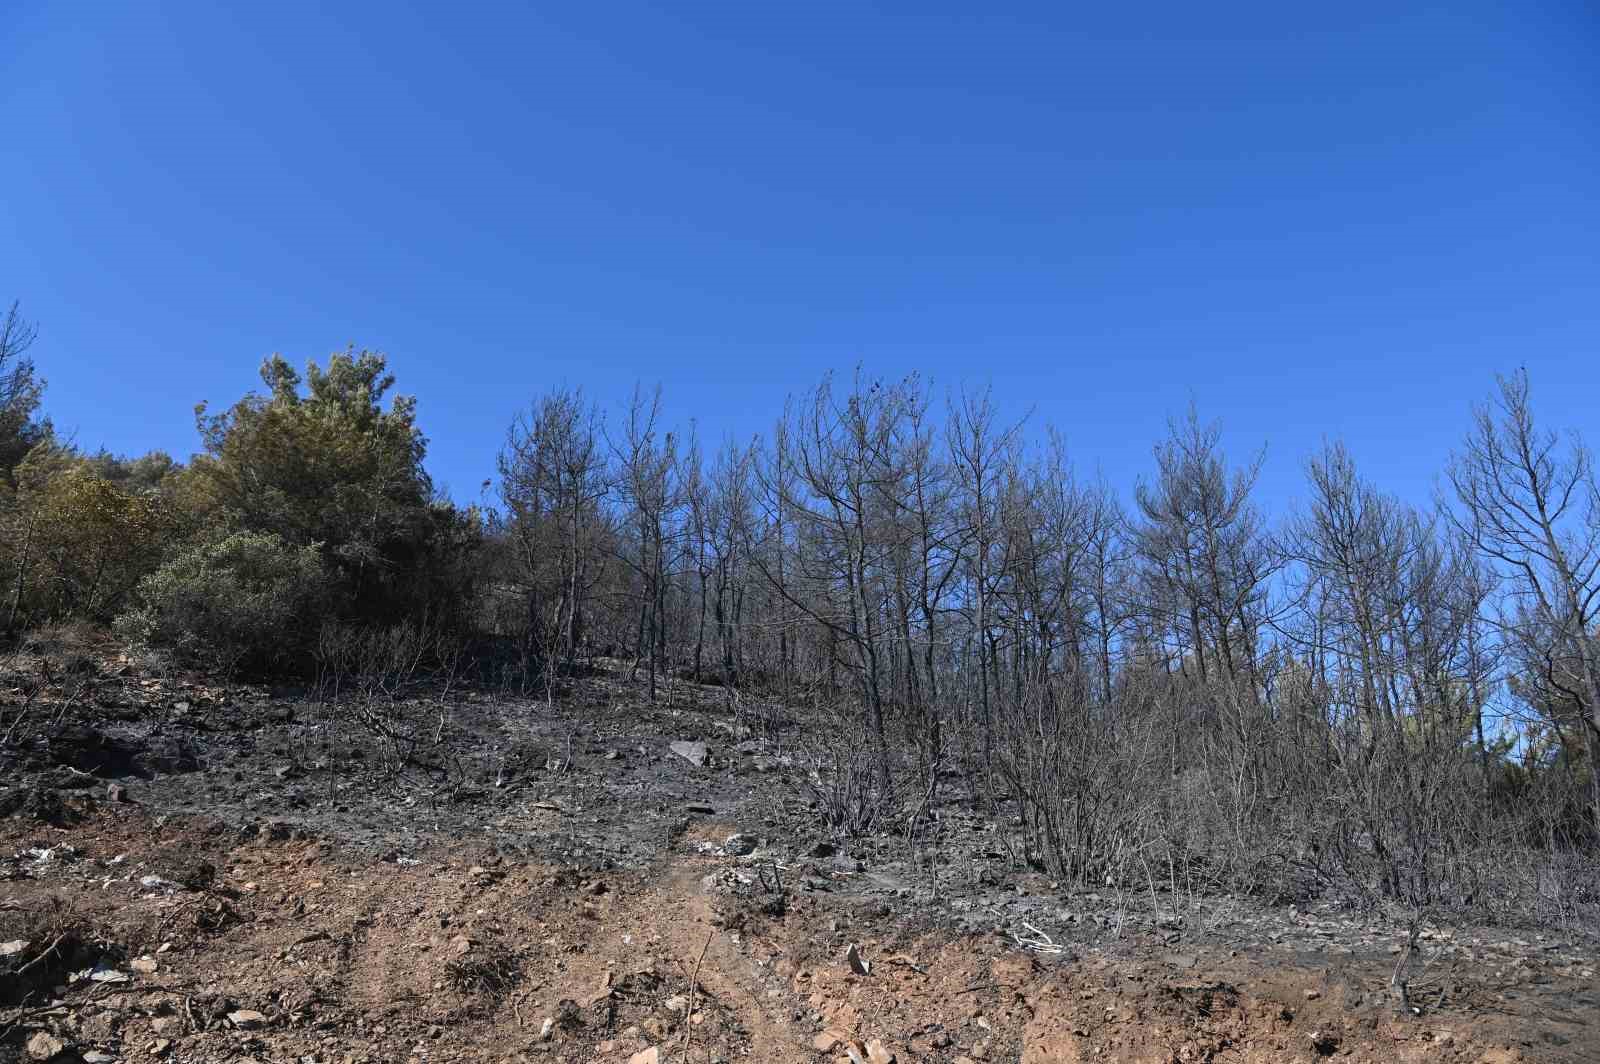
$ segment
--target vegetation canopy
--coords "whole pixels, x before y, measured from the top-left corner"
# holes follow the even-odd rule
[[[1538,423],[1526,374],[1500,379],[1446,471],[1450,497],[1416,506],[1369,482],[1337,441],[1306,460],[1307,505],[1276,521],[1255,503],[1259,451],[1238,462],[1197,410],[1175,419],[1131,494],[1078,477],[1059,435],[1003,422],[985,393],[938,395],[921,379],[828,378],[785,404],[765,439],[712,446],[663,422],[659,390],[636,389],[610,418],[582,392],[552,389],[512,421],[497,459],[499,507],[459,507],[433,490],[416,400],[397,395],[383,355],[351,348],[298,373],[278,355],[262,363],[263,387],[217,413],[196,409],[202,450],[188,461],[80,453],[40,416],[43,384],[27,354],[35,332],[14,307],[0,332],[0,577],[8,635],[63,621],[93,624],[164,660],[234,674],[314,678],[402,763],[451,740],[445,717],[407,716],[405,694],[425,680],[448,691],[463,680],[555,701],[565,681],[606,660],[655,700],[681,680],[720,687],[743,728],[780,726],[744,717],[747,697],[807,713],[804,776],[817,817],[836,833],[927,832],[936,800],[955,797],[1009,818],[1017,859],[1080,888],[1144,882],[1284,897],[1320,895],[1410,909],[1592,919],[1600,899],[1600,490],[1584,443]]]

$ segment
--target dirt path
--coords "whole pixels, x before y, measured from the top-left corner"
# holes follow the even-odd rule
[[[1516,994],[1455,985],[1456,1005],[1409,1016],[1380,1000],[1387,967],[1382,958],[1349,957],[1340,965],[1249,956],[1027,951],[999,937],[933,930],[910,914],[886,914],[855,896],[761,889],[762,873],[783,858],[766,848],[738,857],[703,851],[732,825],[712,823],[685,835],[651,868],[584,871],[507,859],[460,844],[440,844],[409,863],[350,859],[330,844],[301,839],[239,839],[212,821],[155,821],[134,812],[60,830],[4,821],[5,881],[0,887],[0,942],[68,933],[74,941],[9,988],[26,990],[33,1012],[6,1009],[0,1024],[12,1023],[0,1059],[27,1059],[25,1045],[41,1036],[61,1042],[60,1060],[288,1061],[328,1064],[392,1061],[851,1061],[1027,1062],[1354,1061],[1593,1061],[1599,1015],[1590,985],[1549,970]],[[216,869],[201,890],[152,883],[199,862]],[[852,972],[843,950],[855,943],[871,972]],[[82,973],[98,964],[123,981],[98,982]]]
[[[262,1062],[600,1061],[621,1064],[737,1061],[998,1064],[1344,1061],[1485,1064],[1600,1061],[1600,1010],[1594,941],[1552,928],[1429,928],[1409,973],[1405,1002],[1391,993],[1400,939],[1379,914],[1315,902],[1068,892],[1008,858],[997,817],[950,794],[930,815],[917,853],[901,838],[832,838],[807,798],[804,751],[775,723],[756,738],[718,691],[671,684],[659,705],[640,704],[615,675],[578,683],[554,709],[470,693],[450,709],[453,758],[444,769],[395,772],[357,727],[270,691],[109,674],[95,708],[9,770],[0,829],[0,1060]],[[704,744],[700,760],[674,754],[673,744]],[[845,960],[854,944],[867,972]]]

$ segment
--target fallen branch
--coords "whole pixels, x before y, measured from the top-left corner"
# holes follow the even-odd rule
[[[1019,934],[1013,933],[1012,938],[1021,948],[1033,952],[1051,954],[1060,954],[1065,952],[1065,947],[1055,943],[1047,934],[1023,920],[1022,925],[1036,937],[1032,939],[1025,938]]]
[[[686,1048],[693,1029],[691,1021],[695,1011],[698,986],[698,977],[703,961],[715,932],[714,927],[709,933],[697,960],[690,981],[687,1007],[684,1016],[683,1043]]]
[[[20,967],[14,975],[21,976],[56,951],[61,944],[69,937],[70,932],[64,932],[56,937],[44,950],[26,964]]]

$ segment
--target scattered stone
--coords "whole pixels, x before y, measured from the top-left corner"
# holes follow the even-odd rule
[[[663,1004],[668,1011],[676,1013],[682,1013],[688,1010],[688,999],[682,995],[675,995],[667,999]]]
[[[28,940],[18,939],[0,943],[0,958],[7,958],[20,955],[25,952],[30,944]]]
[[[295,837],[296,831],[292,825],[281,821],[273,821],[271,822],[264,822],[255,828],[256,837],[264,842],[278,842],[287,841]]]
[[[107,983],[112,984],[129,982],[131,977],[124,972],[100,964],[88,973],[89,980],[98,983]]]
[[[119,1058],[111,1054],[92,1049],[82,1052],[81,1057],[84,1064],[116,1064]]]
[[[116,783],[111,783],[107,789],[107,796],[109,801],[114,804],[125,804],[129,802],[126,790],[123,785]]]
[[[755,877],[747,873],[731,868],[725,868],[709,874],[701,879],[701,888],[704,893],[716,895],[750,894]]]
[[[651,1046],[634,1054],[629,1060],[629,1064],[660,1064],[661,1057],[659,1047]]]
[[[170,1039],[164,1038],[158,1038],[151,1045],[149,1051],[152,1056],[160,1057],[165,1055],[170,1050],[172,1043]]]
[[[816,1035],[812,1044],[815,1050],[822,1053],[830,1053],[847,1041],[847,1036],[839,1031],[830,1028]]]
[[[148,779],[158,775],[180,774],[199,771],[202,766],[192,747],[181,739],[150,739],[150,748],[133,759],[136,773]]]
[[[26,1051],[29,1059],[36,1061],[50,1061],[65,1051],[65,1044],[62,1040],[47,1032],[41,1031],[34,1034],[26,1044]]]
[[[754,835],[743,833],[736,833],[728,836],[722,848],[726,854],[733,856],[743,856],[754,852],[757,846],[757,840]]]
[[[1321,996],[1321,992],[1313,988],[1306,988],[1303,993],[1305,1000],[1312,1001],[1319,999]]]
[[[696,767],[703,767],[707,759],[709,751],[707,746],[704,742],[673,741],[668,748],[675,754],[689,761]]]
[[[872,1039],[866,1043],[866,1057],[869,1064],[895,1064],[895,1054],[891,1051],[879,1039]]]
[[[158,965],[156,961],[153,957],[147,955],[134,959],[129,965],[133,970],[142,974],[155,974],[158,970]]]
[[[1329,1056],[1336,1052],[1340,1044],[1340,1039],[1337,1033],[1318,1030],[1310,1033],[1308,1038],[1314,1051],[1323,1056]]]
[[[539,1042],[548,1041],[552,1036],[556,1020],[552,1017],[546,1017],[542,1022],[538,1037]]]
[[[77,1027],[72,1033],[78,1039],[84,1042],[99,1044],[113,1043],[120,1040],[122,1032],[122,1017],[108,1009],[100,1012],[80,1012],[77,1017],[78,1021]]]
[[[140,886],[147,889],[180,890],[179,884],[155,874],[149,874],[140,879]]]
[[[866,976],[870,974],[871,966],[862,956],[857,945],[853,943],[846,948],[845,958],[847,963],[852,971],[859,976]]]
[[[1191,954],[1168,954],[1162,959],[1167,966],[1183,969],[1192,969],[1198,965],[1198,956]]]
[[[228,1013],[227,1019],[237,1028],[244,1030],[257,1029],[266,1025],[267,1017],[263,1014],[254,1010],[242,1009]]]

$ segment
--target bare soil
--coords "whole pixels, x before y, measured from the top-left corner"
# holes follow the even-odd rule
[[[1562,928],[1429,926],[1406,967],[1406,997],[1392,988],[1406,933],[1382,913],[1280,900],[1150,892],[1067,893],[1010,858],[1005,824],[949,789],[925,838],[831,838],[810,802],[803,728],[786,709],[678,680],[651,706],[621,668],[571,683],[555,702],[474,692],[399,706],[390,724],[426,722],[441,743],[398,751],[383,726],[332,713],[302,693],[147,676],[112,661],[61,725],[0,768],[0,1060],[377,1061],[887,1061],[992,1062],[1575,1061],[1600,1060],[1596,943]],[[672,742],[705,743],[704,765],[671,751]]]

